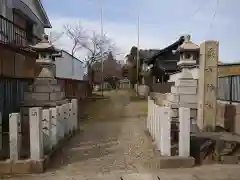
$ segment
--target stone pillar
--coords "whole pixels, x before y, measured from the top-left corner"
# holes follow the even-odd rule
[[[64,136],[68,134],[68,104],[64,104],[62,105],[63,113],[63,126]]]
[[[78,130],[79,129],[78,122],[78,99],[73,99],[71,100],[72,106],[73,116],[72,119],[73,117],[74,130]]]
[[[151,99],[149,95],[148,98],[148,115],[146,125],[148,132],[150,129],[150,119],[151,113],[150,115],[151,111]]]
[[[59,140],[63,139],[64,137],[64,123],[63,125],[64,119],[64,115],[63,106],[58,106],[59,112],[59,118],[58,122],[59,126],[56,127],[59,129]]]
[[[154,100],[152,100],[151,111],[151,115],[150,128],[150,133],[152,137],[153,135],[153,128],[154,114]]]
[[[55,146],[57,145],[59,136],[59,121],[58,123],[59,117],[59,108],[57,107],[55,108],[50,108],[51,113],[52,117],[51,116],[52,121],[52,125],[51,129],[52,127],[51,134],[52,136],[51,137],[52,145]]]
[[[69,121],[70,127],[69,132],[72,133],[74,129],[74,124],[73,113],[73,109],[71,101],[69,104],[68,102],[69,110]]]
[[[179,156],[184,157],[189,157],[190,155],[190,121],[190,110],[191,109],[187,108],[180,107],[179,110]]]
[[[171,113],[171,108],[167,107],[161,107],[160,112],[160,135],[160,143],[161,141],[160,147],[160,151],[162,156],[171,156],[171,116],[170,111]]]
[[[11,113],[13,114],[9,114],[9,134],[10,152],[10,159],[14,161],[16,161],[20,159],[21,141],[21,122],[20,113]]]
[[[43,139],[44,151],[46,151],[46,152],[50,150],[51,148],[52,150],[52,139],[51,141],[52,135],[52,115],[50,109],[44,109],[42,112],[43,115],[42,116],[43,132]]]
[[[219,43],[216,41],[206,41],[200,45],[200,59],[199,72],[198,93],[198,118],[197,120],[198,126],[201,130],[214,131],[216,124],[217,97],[218,77],[218,61],[219,47]]]
[[[29,114],[30,120],[29,118],[30,126],[30,156],[31,160],[35,161],[39,161],[42,160],[43,156],[43,140],[42,123],[42,108],[39,107],[29,108]]]
[[[157,117],[156,122],[156,146],[157,150],[159,150],[160,152],[161,148],[160,149],[161,142],[161,135],[160,128],[160,124],[161,116],[160,118],[161,112],[161,107],[157,105],[156,110]]]

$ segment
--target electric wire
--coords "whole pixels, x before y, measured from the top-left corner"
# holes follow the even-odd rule
[[[216,0],[216,4],[214,12],[212,18],[210,22],[209,27],[207,31],[205,36],[207,36],[210,32],[213,27],[215,19],[217,15],[218,10],[220,2],[220,0]]]

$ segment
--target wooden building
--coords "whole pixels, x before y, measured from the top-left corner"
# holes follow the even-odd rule
[[[184,42],[184,36],[181,36],[177,41],[163,49],[160,50],[151,57],[145,60],[145,63],[149,66],[151,66],[151,68],[149,76],[154,78],[155,79],[151,81],[162,82],[167,82],[169,78],[169,74],[171,74],[177,71],[178,69],[177,62],[179,61],[180,57],[179,52],[175,50]]]

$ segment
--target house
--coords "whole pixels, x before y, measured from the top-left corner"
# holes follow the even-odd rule
[[[37,43],[41,38],[44,32],[44,28],[51,28],[51,25],[44,9],[40,0],[0,0],[0,77],[1,75],[0,84],[0,110],[3,114],[3,118],[8,118],[8,113],[18,111],[19,106],[22,99],[24,90],[28,84],[32,82],[32,80],[35,76],[35,67],[36,53],[32,51],[29,47],[29,45],[33,45]]]

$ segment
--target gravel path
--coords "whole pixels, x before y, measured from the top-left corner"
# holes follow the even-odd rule
[[[116,179],[120,180],[120,176],[123,176],[124,180],[133,178],[128,175],[134,176],[139,175],[145,176],[146,180],[150,178],[155,179],[158,175],[161,180],[173,179],[186,180],[190,179],[195,180],[221,180],[225,179],[232,180],[240,180],[240,167],[236,166],[227,166],[215,165],[199,167],[188,169],[162,170],[158,170],[156,166],[156,157],[157,155],[153,149],[152,143],[150,139],[145,133],[145,117],[141,117],[138,112],[129,101],[128,93],[124,92],[109,92],[108,94],[111,98],[110,103],[105,107],[98,107],[106,109],[104,111],[109,120],[103,121],[96,119],[82,125],[82,132],[71,139],[62,151],[56,154],[53,159],[50,168],[44,174],[9,177],[5,177],[2,179],[23,180],[66,180],[70,179],[93,180],[101,180],[99,179],[112,180]],[[130,107],[135,110],[131,111]]]

